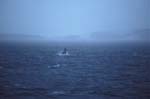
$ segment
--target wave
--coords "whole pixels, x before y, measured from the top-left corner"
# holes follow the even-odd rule
[[[68,93],[65,91],[54,91],[50,94],[53,95],[64,95]]]
[[[58,64],[54,64],[56,65],[48,66],[48,68],[58,68],[62,65]]]

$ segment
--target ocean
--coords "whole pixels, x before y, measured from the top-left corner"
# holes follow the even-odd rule
[[[5,44],[1,43],[0,46],[0,99],[149,99],[150,97],[150,45],[145,43],[115,43],[97,44],[88,43],[84,44],[72,43],[66,43],[64,44],[56,43],[22,44],[8,44],[10,43]],[[67,48],[69,55],[65,56],[59,56],[58,53],[65,48]]]

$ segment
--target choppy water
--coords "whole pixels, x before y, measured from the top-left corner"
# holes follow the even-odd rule
[[[1,44],[0,51],[0,99],[129,99],[146,99],[150,98],[150,46],[147,44],[104,44],[106,45],[98,44],[93,45],[91,44],[81,45],[76,44],[56,45],[47,44],[43,45],[33,45]],[[70,56],[60,56],[56,55],[59,51],[63,49],[64,47],[68,47]]]

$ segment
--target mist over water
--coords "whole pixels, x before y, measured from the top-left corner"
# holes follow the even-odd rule
[[[23,1],[17,0],[0,0],[0,9],[1,7],[0,13],[1,17],[0,18],[0,41],[6,41],[10,42],[15,41],[38,41],[58,41],[62,42],[63,41],[68,42],[72,41],[99,42],[111,42],[116,41],[114,42],[127,41],[148,41],[150,37],[150,19],[149,21],[150,13],[150,1],[148,0],[90,0],[81,0],[83,1],[77,0],[73,1],[67,0],[27,0]]]

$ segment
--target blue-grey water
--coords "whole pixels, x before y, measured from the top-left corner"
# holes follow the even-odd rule
[[[122,44],[29,44],[1,44],[0,47],[0,99],[149,99],[150,97],[150,47],[148,44],[126,43],[128,44]],[[59,56],[56,54],[64,48],[65,46],[69,51],[70,56]]]

